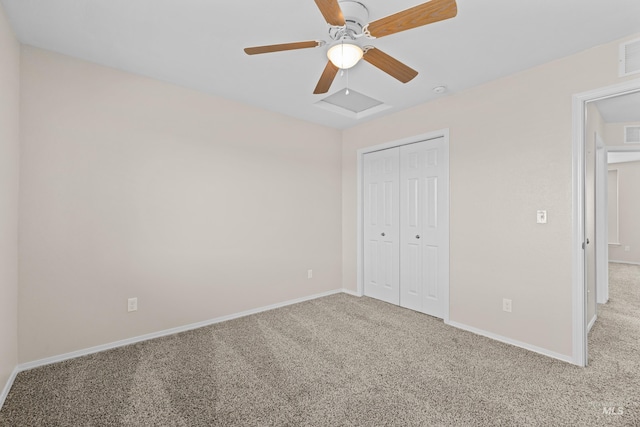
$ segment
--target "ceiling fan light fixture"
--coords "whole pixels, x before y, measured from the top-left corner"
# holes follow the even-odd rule
[[[341,69],[349,69],[357,64],[363,56],[363,51],[361,47],[355,44],[341,42],[333,46],[328,50],[327,55],[330,61],[337,67]]]

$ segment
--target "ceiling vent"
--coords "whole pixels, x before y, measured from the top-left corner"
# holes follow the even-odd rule
[[[640,126],[626,126],[624,127],[625,135],[624,141],[625,143],[634,144],[640,144]]]
[[[620,46],[619,57],[620,69],[619,71],[620,77],[628,76],[633,74],[640,73],[640,39],[636,39],[621,44]]]
[[[316,103],[317,106],[355,119],[359,119],[390,108],[390,106],[386,105],[382,102],[351,89],[342,89]]]

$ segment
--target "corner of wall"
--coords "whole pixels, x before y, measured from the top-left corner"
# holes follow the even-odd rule
[[[2,5],[0,5],[0,69],[0,125],[0,185],[0,259],[0,390],[0,407],[2,406],[15,377],[18,358],[17,318],[18,302],[18,208],[19,152],[20,148],[19,129],[20,63],[20,45],[11,27]]]

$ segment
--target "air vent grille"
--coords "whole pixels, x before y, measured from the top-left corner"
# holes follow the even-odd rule
[[[620,45],[620,76],[626,76],[638,73],[640,73],[640,39],[636,39],[624,43]]]
[[[625,132],[625,136],[624,143],[640,144],[640,126],[626,126],[624,128]]]

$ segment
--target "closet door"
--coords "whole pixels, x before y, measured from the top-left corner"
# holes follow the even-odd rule
[[[371,153],[364,154],[364,204],[363,208],[364,224],[364,291],[365,295],[394,304],[399,305],[399,162],[399,148],[394,148]]]
[[[400,305],[404,307],[442,318],[449,298],[445,294],[448,287],[448,155],[445,150],[443,137],[400,147],[400,203],[401,207],[400,234]]]

